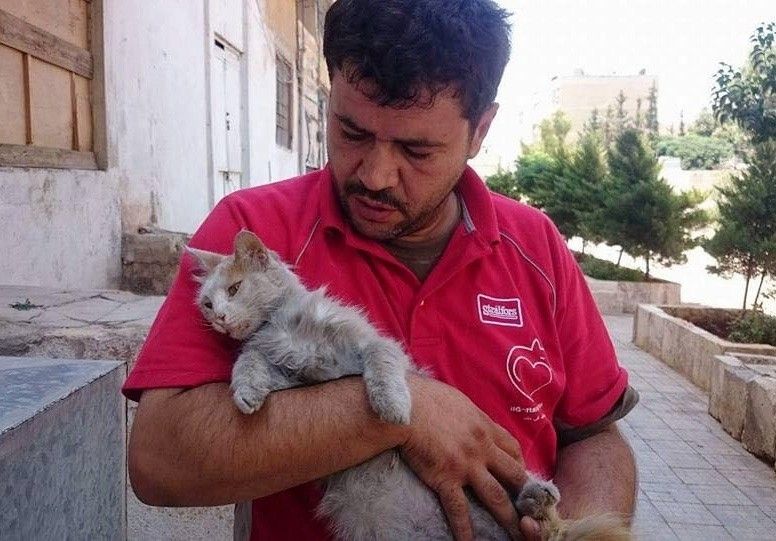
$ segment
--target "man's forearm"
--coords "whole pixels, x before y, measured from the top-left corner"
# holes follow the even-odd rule
[[[566,518],[580,518],[589,514],[610,512],[618,514],[630,521],[634,510],[636,489],[636,473],[634,456],[629,446],[613,423],[600,433],[562,448],[558,454],[558,464],[554,480],[561,493],[559,508],[561,515]]]
[[[260,411],[252,415],[243,415],[232,404],[228,384],[212,384],[185,391],[164,389],[146,391],[138,408],[130,440],[129,457],[130,476],[136,492],[146,503],[157,505],[216,505],[253,499],[317,479],[359,463],[402,442],[405,428],[381,422],[370,409],[361,378],[349,378],[320,385],[271,393]]]

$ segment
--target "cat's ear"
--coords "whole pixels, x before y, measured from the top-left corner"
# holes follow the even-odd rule
[[[186,246],[185,247],[186,252],[193,256],[196,262],[198,269],[208,274],[212,272],[215,268],[226,256],[219,254]],[[195,275],[194,278],[197,282],[202,282],[201,277]]]
[[[263,242],[253,233],[247,230],[242,230],[235,236],[234,248],[235,258],[236,262],[246,265],[250,268],[266,268],[269,262],[269,254]]]

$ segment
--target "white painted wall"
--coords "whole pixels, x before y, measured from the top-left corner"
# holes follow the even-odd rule
[[[105,287],[118,283],[120,276],[120,214],[117,177],[100,172],[88,171],[63,171],[44,169],[32,169],[0,168],[0,284],[43,286],[54,286],[72,289],[85,289]]]
[[[245,177],[249,186],[256,186],[298,175],[297,143],[297,101],[296,81],[294,85],[292,104],[294,112],[293,133],[294,142],[291,150],[278,146],[275,141],[276,75],[276,57],[278,52],[294,66],[296,58],[294,51],[278,49],[271,30],[267,25],[265,15],[258,10],[265,2],[248,2],[246,8],[246,47],[247,77],[246,102],[248,106],[248,122],[250,134],[249,157],[249,167]]]
[[[212,175],[213,168],[209,74],[214,33],[227,34],[231,44],[242,51],[242,104],[243,186],[252,186],[299,175],[297,152],[297,101],[294,97],[294,149],[282,149],[275,144],[275,39],[264,21],[263,3],[252,0],[166,0],[160,3],[143,0],[104,0],[104,13],[108,171],[76,171],[0,168],[0,254],[0,284],[47,286],[79,289],[117,287],[120,276],[120,233],[152,223],[164,229],[193,232],[213,205]],[[223,16],[213,17],[213,2],[221,2]],[[294,65],[295,51],[282,51]]]

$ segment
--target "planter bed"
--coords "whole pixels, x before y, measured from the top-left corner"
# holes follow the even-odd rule
[[[719,355],[714,359],[709,397],[709,413],[720,422],[723,428],[735,438],[741,441],[744,447],[754,454],[771,462],[776,458],[776,356],[756,355],[736,353],[725,355]]]
[[[638,305],[643,304],[668,305],[674,305],[681,302],[681,286],[677,283],[662,281],[639,282],[602,280],[586,277],[587,281],[596,300],[600,311],[604,314],[636,313]]]
[[[728,353],[745,353],[755,355],[776,355],[776,347],[762,344],[745,344],[732,342],[721,338],[697,326],[683,318],[700,317],[701,314],[716,314],[721,320],[738,311],[710,308],[697,305],[675,305],[671,306],[639,305],[634,321],[634,344],[650,353],[681,373],[706,392],[710,390],[712,369],[716,356]]]

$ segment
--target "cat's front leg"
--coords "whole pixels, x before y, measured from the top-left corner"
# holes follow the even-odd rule
[[[233,367],[231,386],[233,393],[233,400],[240,411],[245,414],[250,414],[260,409],[270,391],[275,390],[272,386],[271,366],[264,355],[257,351],[244,350],[239,356]]]
[[[369,345],[362,351],[364,366],[363,372],[367,393],[372,409],[385,421],[397,424],[409,424],[411,411],[411,397],[406,378],[409,360],[399,345],[387,339],[382,339]]]

